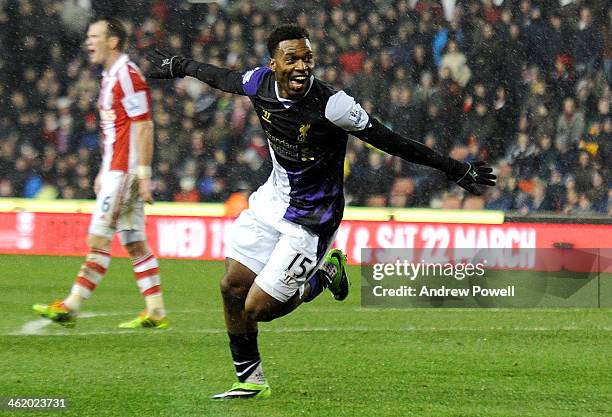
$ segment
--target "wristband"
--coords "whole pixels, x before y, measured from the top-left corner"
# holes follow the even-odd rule
[[[150,179],[152,175],[152,170],[150,166],[143,165],[139,165],[137,168],[137,175],[138,179]]]

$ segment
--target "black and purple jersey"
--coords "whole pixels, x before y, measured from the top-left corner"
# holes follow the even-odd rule
[[[270,68],[264,67],[246,72],[242,78],[242,88],[252,101],[269,144],[273,162],[273,170],[270,177],[275,189],[288,203],[284,218],[290,221],[304,226],[318,234],[326,230],[336,230],[341,220],[344,206],[343,185],[344,160],[348,135],[346,130],[360,130],[367,126],[369,117],[354,100],[344,92],[337,92],[312,76],[309,89],[303,98],[294,102],[279,97],[275,77]]]
[[[207,80],[202,71],[198,72],[198,78],[225,91],[248,96],[252,101],[269,144],[273,163],[273,170],[267,182],[273,186],[275,193],[287,204],[284,219],[303,226],[317,234],[324,234],[336,230],[342,218],[344,206],[343,185],[344,162],[348,132],[362,130],[368,126],[369,116],[354,99],[342,91],[337,91],[312,76],[308,92],[299,101],[292,101],[279,97],[274,74],[269,67],[261,67],[242,73],[228,70],[222,83],[214,83],[212,77]]]

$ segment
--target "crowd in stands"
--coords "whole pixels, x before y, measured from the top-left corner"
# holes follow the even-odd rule
[[[153,45],[217,65],[244,70],[268,63],[266,40],[271,27],[291,20],[309,29],[316,60],[315,75],[338,89],[343,88],[356,97],[366,111],[398,132],[463,161],[487,160],[495,166],[499,184],[481,197],[468,196],[435,170],[403,162],[352,138],[349,142],[345,169],[347,202],[352,205],[405,207],[484,208],[527,213],[547,211],[573,215],[612,214],[612,124],[610,112],[612,73],[612,14],[605,0],[563,2],[564,6],[546,0],[459,0],[455,3],[435,0],[324,0],[317,2],[259,2],[193,3],[177,0],[157,1],[0,0],[0,197],[94,199],[93,183],[100,162],[98,120],[96,105],[100,68],[90,68],[82,46],[87,25],[92,15],[113,15],[122,19],[129,29],[130,56],[146,72],[149,66],[143,53]],[[222,202],[236,192],[247,194],[267,179],[271,164],[265,137],[248,99],[215,90],[188,77],[174,82],[150,81],[155,133],[154,185],[157,201]]]

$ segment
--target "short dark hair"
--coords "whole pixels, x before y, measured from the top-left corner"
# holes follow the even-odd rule
[[[97,22],[103,21],[107,23],[107,37],[117,37],[119,40],[119,48],[122,52],[124,50],[127,42],[127,32],[124,26],[121,21],[116,18],[112,17],[102,17],[94,20],[94,23]]]
[[[301,39],[305,39],[309,38],[309,34],[307,30],[299,26],[292,24],[286,24],[278,27],[270,34],[268,39],[267,44],[268,51],[271,57],[274,56],[275,52],[278,47],[279,43],[286,40]]]

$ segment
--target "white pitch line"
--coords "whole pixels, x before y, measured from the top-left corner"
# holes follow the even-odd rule
[[[591,329],[583,329],[576,327],[563,327],[555,328],[551,327],[515,328],[505,328],[501,327],[489,328],[478,328],[460,327],[438,328],[434,327],[428,328],[416,327],[394,328],[374,328],[364,327],[349,326],[345,327],[301,327],[289,328],[291,327],[280,328],[264,329],[261,333],[271,333],[275,334],[290,333],[307,333],[311,332],[318,333],[351,332],[391,333],[432,332],[489,332],[494,331],[523,332],[580,331],[593,330],[607,332],[612,332],[612,327],[606,327]],[[5,334],[8,336],[78,336],[101,335],[133,335],[137,333],[143,333],[143,330],[129,330],[125,329],[121,330],[110,330],[88,331],[81,332],[77,330],[61,330],[50,333],[38,332],[27,333],[21,332]],[[213,335],[226,333],[226,329],[220,328],[182,329],[171,328],[163,331],[150,330],[148,334],[157,334],[161,335],[169,333],[174,334],[209,334]]]
[[[41,319],[32,320],[25,323],[18,331],[5,334],[5,335],[16,336],[45,335],[62,335],[63,333],[55,332],[51,334],[46,332],[46,328],[53,322],[48,319],[41,318]],[[84,319],[98,317],[123,316],[127,316],[134,313],[126,312],[83,312],[78,315],[78,319]],[[204,310],[186,310],[172,311],[168,313],[175,314],[205,313],[207,312],[222,312],[222,309],[214,309],[214,311]],[[73,335],[76,333],[74,332],[67,333],[65,334]],[[98,334],[94,332],[88,334]],[[78,333],[82,335],[86,333]]]
[[[23,325],[19,331],[10,335],[29,335],[42,334],[42,330],[53,322],[47,319],[38,319],[34,320],[28,322]]]
[[[46,327],[52,324],[52,320],[42,318],[30,321],[29,321],[22,326],[20,330],[14,333],[8,335],[22,335],[26,336],[31,335],[41,335],[46,334],[44,331]],[[101,314],[90,312],[85,312],[81,314],[80,313],[79,318],[87,318],[96,317],[102,315],[114,315],[114,313],[105,313]]]
[[[612,331],[612,327],[608,326],[588,329],[574,326],[556,327],[513,327],[509,328],[501,327],[480,328],[476,327],[447,327],[443,328],[431,327],[376,328],[352,326],[345,327],[312,327],[278,328],[265,329],[264,332],[271,333],[327,332],[455,332],[486,332],[495,331],[528,332],[569,331],[592,330],[607,332]],[[49,331],[48,327],[53,321],[46,319],[37,319],[26,322],[18,331],[3,334],[3,336],[74,336],[97,335],[131,335],[140,330],[107,330],[78,332],[78,330],[60,330],[57,326],[55,331]],[[226,330],[221,328],[180,329],[171,328],[161,333],[169,332],[183,334],[225,334]],[[83,319],[99,317],[126,316],[134,313],[126,312],[84,312],[79,314],[79,319]],[[183,310],[169,311],[169,314],[196,314],[220,312],[220,309],[202,309],[200,310]],[[309,308],[309,312],[325,312],[336,311],[335,307],[329,308]],[[354,312],[378,312],[388,310],[353,308]],[[501,311],[517,311],[515,310],[497,310]],[[552,311],[543,309],[539,311]]]

